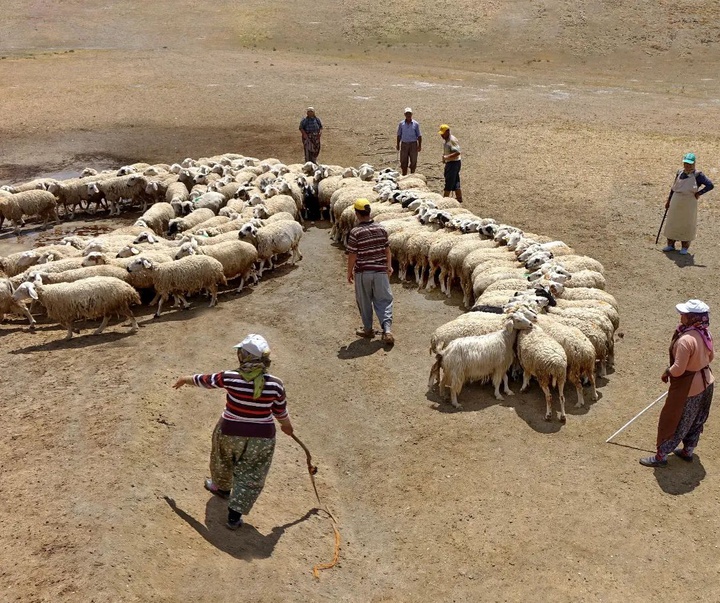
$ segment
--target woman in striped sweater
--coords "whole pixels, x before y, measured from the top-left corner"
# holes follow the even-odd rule
[[[275,418],[280,424],[281,430],[288,435],[293,435],[293,428],[287,411],[285,390],[281,379],[267,373],[270,363],[270,349],[266,340],[261,335],[251,334],[235,347],[240,365],[237,370],[180,377],[173,387],[177,389],[185,385],[193,385],[210,389],[221,388],[226,390],[226,406],[213,433],[210,463],[211,479],[205,479],[205,488],[213,494],[228,500],[228,528],[234,530],[242,526],[242,515],[249,512],[262,490],[271,465],[275,444]]]

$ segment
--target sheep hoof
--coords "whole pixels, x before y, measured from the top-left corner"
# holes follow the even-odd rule
[[[153,318],[156,319],[160,317],[160,314],[156,312],[157,313],[153,314]]]
[[[552,415],[553,414],[549,413],[545,415],[544,420],[550,422],[552,419]]]
[[[575,408],[580,408],[584,407],[584,402],[579,402],[575,404]]]
[[[562,415],[560,418],[560,422],[564,424],[565,424],[567,419],[566,415]]]
[[[505,398],[501,395],[496,395],[495,398],[499,401],[504,401]]]
[[[598,394],[596,393],[591,396],[591,400],[596,401],[599,399]]]

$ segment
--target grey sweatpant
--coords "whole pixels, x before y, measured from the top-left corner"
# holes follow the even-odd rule
[[[377,316],[383,331],[391,331],[392,319],[393,297],[389,281],[389,275],[385,272],[357,272],[354,277],[356,299],[365,331],[372,330],[373,316],[373,307]]]

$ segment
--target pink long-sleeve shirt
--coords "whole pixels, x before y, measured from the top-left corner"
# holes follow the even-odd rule
[[[697,331],[692,330],[681,335],[674,345],[675,362],[669,369],[670,376],[678,377],[687,371],[696,371],[688,395],[690,397],[700,394],[705,388],[703,377],[699,371],[703,367],[708,366],[714,357],[714,353],[707,348],[701,336]],[[707,386],[715,381],[711,371],[705,371],[705,377]]]

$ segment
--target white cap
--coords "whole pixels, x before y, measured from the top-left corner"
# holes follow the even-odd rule
[[[233,347],[237,349],[240,349],[256,357],[260,358],[270,353],[270,348],[265,338],[257,334],[250,334],[242,341]]]
[[[404,111],[404,113],[413,113],[412,109],[410,107],[406,107]]]
[[[679,313],[684,314],[692,313],[693,314],[697,314],[708,313],[710,309],[708,305],[700,300],[695,299],[691,299],[684,303],[677,304],[676,309]]]
[[[308,106],[310,107],[307,107],[306,112],[315,112],[314,108],[312,106]]]

